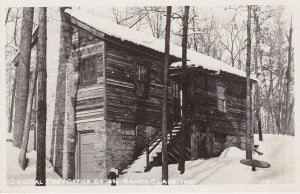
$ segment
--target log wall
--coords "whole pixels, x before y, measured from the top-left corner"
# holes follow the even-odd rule
[[[157,59],[116,46],[112,44],[107,44],[106,55],[106,74],[107,78],[106,82],[107,94],[107,120],[109,121],[128,122],[153,126],[160,126],[161,122],[161,113],[163,81],[163,59]],[[139,62],[148,67],[149,79],[149,88],[147,98],[138,97],[135,93],[135,81],[134,83],[135,62]]]
[[[221,72],[220,74],[215,75],[199,71],[196,72],[194,72],[193,78],[189,80],[189,85],[193,87],[193,89],[189,91],[189,104],[193,121],[195,126],[194,130],[190,129],[191,135],[191,141],[196,134],[197,136],[202,132],[204,132],[204,128],[208,127],[210,132],[211,152],[212,156],[217,156],[225,149],[232,146],[237,147],[241,149],[245,149],[246,121],[246,79]],[[218,97],[217,90],[217,85],[221,85],[225,87],[226,107],[226,112],[219,111],[217,101]],[[197,150],[196,148],[191,150]],[[194,147],[191,143],[192,148]],[[199,154],[201,155],[200,150]]]
[[[75,72],[74,76],[80,79],[80,62],[85,59],[92,57],[96,57],[97,81],[96,83],[87,85],[81,85],[79,80],[77,88],[78,88],[76,97],[75,101],[76,105],[76,123],[86,122],[90,121],[99,120],[103,120],[104,116],[104,95],[103,72],[104,64],[103,60],[104,45],[104,41],[103,41],[88,34],[83,30],[75,29],[72,41],[73,47],[72,53],[73,55],[73,61],[75,68]]]
[[[231,134],[235,134],[244,135],[246,131],[246,98],[245,81],[241,78],[233,78],[222,73],[219,75],[207,75],[207,92],[206,89],[205,84],[201,84],[201,82],[205,83],[205,74],[194,74],[194,94],[193,98],[190,102],[194,109],[194,121],[200,125],[209,123],[210,129],[212,131]],[[226,112],[218,111],[217,98],[217,85],[221,85],[225,87],[226,105]]]

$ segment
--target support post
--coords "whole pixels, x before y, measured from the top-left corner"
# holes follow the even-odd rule
[[[149,167],[149,145],[147,145],[146,152],[146,169],[150,168]]]
[[[247,105],[247,120],[246,139],[246,159],[252,159],[252,134],[251,115],[251,86],[250,82],[251,82],[250,78],[250,74],[251,54],[251,7],[252,6],[248,5],[248,11],[247,30],[247,52],[246,71],[246,83],[247,95],[246,99]]]
[[[167,6],[166,31],[165,44],[164,69],[164,73],[163,92],[162,113],[162,184],[167,186],[168,182],[168,159],[167,144],[168,124],[168,86],[169,80],[168,82],[169,76],[169,63],[170,43],[170,36],[171,16],[172,8],[171,6]]]

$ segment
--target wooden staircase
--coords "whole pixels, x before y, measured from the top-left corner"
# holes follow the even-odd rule
[[[139,151],[140,154],[138,155],[132,164],[128,165],[126,169],[124,170],[122,174],[127,173],[130,168],[133,167],[134,171],[139,173],[143,171],[146,172],[150,171],[152,167],[158,166],[162,166],[162,154],[161,150],[162,144],[162,133],[160,129],[153,134],[148,140],[144,149]],[[176,123],[172,124],[169,124],[168,129],[167,137],[168,163],[173,164],[178,163],[180,158],[180,137],[181,123]],[[191,151],[190,148],[190,138],[186,138],[185,155],[185,160],[190,160]],[[142,165],[143,162],[146,165]],[[138,164],[134,167],[132,166]]]
[[[170,130],[168,130],[168,142],[167,146],[168,154],[168,163],[170,164],[174,164],[179,162],[180,154],[180,134],[181,124],[177,123],[172,126],[170,126]],[[147,156],[145,172],[150,171],[152,167],[159,166],[163,165],[162,164],[162,152],[157,153],[157,154],[156,158],[155,156],[152,161],[149,161],[149,156],[153,151],[161,142],[162,141],[161,132],[157,135],[157,137],[152,139],[152,141],[149,141],[149,143],[145,149],[146,151]],[[185,160],[190,160],[191,151],[189,146],[187,145],[190,145],[188,138],[186,139],[185,154]]]

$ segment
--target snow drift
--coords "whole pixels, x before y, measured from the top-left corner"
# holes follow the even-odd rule
[[[214,184],[293,184],[295,180],[295,164],[294,141],[294,137],[282,135],[264,135],[264,142],[258,142],[258,136],[255,135],[255,144],[259,144],[259,149],[264,155],[253,154],[253,158],[270,163],[272,167],[264,169],[257,168],[255,172],[251,170],[251,167],[241,164],[240,160],[245,158],[245,151],[239,149],[235,147],[231,147],[223,151],[220,157],[214,158],[207,160],[200,159],[186,162],[186,169],[184,174],[180,174],[177,168],[177,164],[173,164],[169,165],[169,179],[171,184],[189,184],[193,185]],[[18,165],[18,156],[21,149],[13,147],[12,142],[7,142],[7,177],[8,185],[34,185],[34,182],[24,182],[28,180],[34,181],[35,177],[36,161],[36,152],[32,151],[27,154],[29,161],[28,166],[24,172]],[[137,184],[150,185],[161,185],[161,167],[154,167],[148,173],[142,172],[145,162],[143,154],[127,171],[125,174],[120,176],[117,180],[117,185]],[[69,185],[74,183],[65,181],[53,171],[51,165],[47,160],[46,168],[47,185]],[[157,152],[161,149],[158,145]],[[20,184],[15,184],[18,179]]]
[[[259,144],[259,149],[264,155],[259,155],[253,152],[253,158],[267,162],[271,164],[271,167],[266,169],[258,168],[255,172],[248,166],[241,164],[240,160],[245,158],[246,152],[235,147],[230,147],[223,151],[219,157],[206,160],[200,159],[186,162],[186,169],[184,174],[180,174],[177,168],[177,164],[169,165],[169,179],[177,184],[190,184],[194,185],[209,184],[290,184],[294,183],[295,179],[294,137],[281,135],[272,135],[266,134],[263,142],[258,142],[258,136],[255,134],[255,144]],[[146,173],[135,173],[134,165],[133,167],[128,169],[128,173],[119,178],[120,183],[124,180],[143,180],[148,184],[160,184],[161,178],[161,167],[155,167]],[[159,181],[150,181],[155,179]]]

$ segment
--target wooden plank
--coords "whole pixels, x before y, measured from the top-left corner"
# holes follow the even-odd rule
[[[99,114],[87,116],[76,117],[76,121],[87,120],[99,118],[101,118],[105,115],[102,113],[100,114]]]
[[[81,172],[84,173],[95,173],[96,175],[96,163],[94,162],[84,162],[86,163],[82,163],[81,166]]]
[[[219,75],[215,76],[208,76],[207,81],[207,85],[208,89],[207,94],[200,88],[201,84],[194,84],[195,89],[194,98],[195,99],[194,106],[194,113],[195,121],[198,122],[200,121],[205,122],[207,121],[206,115],[208,112],[208,116],[211,128],[212,131],[223,132],[242,135],[244,133],[246,125],[246,113],[245,98],[241,94],[245,86],[244,84],[236,81],[237,79],[232,79],[232,77],[227,77],[224,75],[220,76]],[[229,91],[226,92],[226,97],[227,111],[228,112],[224,113],[217,111],[217,96],[216,85],[218,84],[224,84]],[[211,108],[215,108],[216,112],[214,112],[211,116],[210,111]],[[239,92],[231,92],[235,90]]]
[[[94,162],[95,163],[94,159],[95,161],[95,158],[94,153],[81,153],[81,164],[83,164],[83,165],[87,163],[93,163]],[[94,151],[93,149],[92,151]]]
[[[92,109],[94,110],[82,111],[77,111],[76,113],[76,117],[84,116],[88,116],[98,114],[103,113],[103,109]]]
[[[75,121],[76,124],[89,122],[102,121],[105,119],[102,117],[98,118],[88,119],[85,120]],[[79,131],[83,131],[86,129],[76,129]]]
[[[161,123],[161,111],[163,66],[161,61],[147,57],[143,57],[134,54],[109,45],[106,52],[107,64],[106,74],[107,78],[107,92],[106,90],[107,98],[107,119],[114,121],[124,121],[156,126]],[[149,67],[150,78],[148,98],[144,99],[137,97],[135,93],[135,86],[134,79],[135,71],[134,60],[140,60],[141,62]]]
[[[94,157],[94,146],[93,142],[85,142],[83,144],[82,142],[82,146],[81,150],[82,154],[87,154],[84,156],[88,156],[90,153],[90,156]],[[91,140],[93,141],[93,139]]]
[[[79,152],[79,177],[81,179],[92,179],[96,177],[97,177],[96,164],[95,158],[94,155],[94,133],[92,132],[88,133],[83,133],[79,134],[80,140],[79,138],[79,143],[80,147]]]
[[[97,48],[99,51],[99,55],[103,49],[103,46],[104,42],[102,41],[99,42],[95,42],[97,43],[86,45],[88,46],[81,46],[75,49],[72,49],[73,54],[75,52],[76,52],[85,50],[93,48]],[[77,42],[73,42],[75,41],[71,42],[76,45]]]
[[[90,143],[93,142],[94,138],[94,134],[92,133],[84,133],[79,136],[81,136],[81,140],[83,145],[87,143],[86,142]]]

